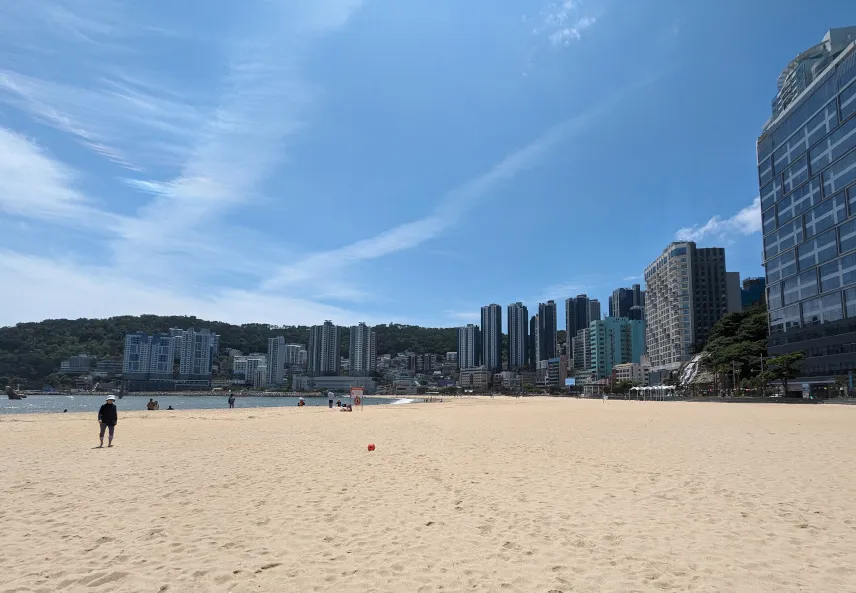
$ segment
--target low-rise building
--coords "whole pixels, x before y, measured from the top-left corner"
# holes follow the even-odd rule
[[[461,369],[459,380],[460,387],[465,390],[471,390],[475,392],[484,392],[488,390],[492,375],[489,369],[482,367]]]
[[[76,374],[85,374],[89,373],[95,363],[95,358],[85,354],[79,354],[61,362],[60,367],[60,373],[73,375]]]
[[[352,387],[363,388],[365,395],[371,395],[376,393],[377,385],[374,379],[370,377],[326,376],[319,376],[313,377],[302,375],[294,375],[292,379],[292,390],[302,392],[320,390],[324,391],[349,392]]]
[[[401,379],[399,380],[395,380],[392,385],[392,394],[397,395],[416,395],[420,386],[418,381],[411,379]]]
[[[232,379],[234,384],[239,385],[252,385],[256,386],[256,372],[258,368],[262,366],[267,370],[267,355],[260,353],[256,353],[245,356],[238,356],[234,357],[232,367]]]
[[[93,374],[97,377],[113,377],[122,374],[122,361],[117,359],[101,359],[96,362],[95,369]]]
[[[565,386],[565,381],[568,377],[568,357],[564,355],[550,359],[539,361],[536,373],[536,381],[538,385],[544,388],[559,388]]]
[[[520,377],[517,373],[509,371],[504,371],[499,373],[494,374],[493,381],[494,388],[506,393],[520,393],[522,390],[522,381]]]
[[[629,381],[638,386],[648,386],[648,369],[639,363],[625,363],[618,364],[613,367],[612,381],[614,385],[622,381]]]

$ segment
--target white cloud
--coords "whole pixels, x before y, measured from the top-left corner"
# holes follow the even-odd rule
[[[6,287],[15,287],[5,292],[0,315],[0,326],[26,321],[37,321],[47,318],[72,318],[87,317],[100,318],[122,315],[154,314],[171,315],[186,313],[205,319],[237,323],[255,322],[293,324],[311,324],[323,319],[334,319],[341,324],[353,324],[361,320],[373,324],[389,321],[348,310],[299,299],[287,298],[273,294],[234,289],[216,290],[194,293],[178,291],[167,287],[141,283],[131,275],[117,275],[113,268],[82,267],[72,262],[24,255],[10,251],[0,251],[0,274]]]
[[[718,216],[714,216],[703,225],[680,228],[676,234],[676,239],[682,241],[693,241],[698,242],[710,238],[724,240],[736,236],[745,236],[761,231],[761,222],[760,197],[756,197],[751,205],[744,208],[729,218],[723,219]]]
[[[171,179],[132,180],[132,184],[155,195],[154,199],[140,211],[127,236],[114,245],[117,260],[125,267],[138,267],[156,258],[168,265],[172,257],[171,237],[203,229],[207,232],[230,210],[253,199],[258,193],[259,185],[287,153],[286,142],[304,129],[314,96],[313,87],[303,79],[298,58],[315,38],[344,25],[361,3],[355,0],[302,0],[288,5],[266,3],[266,11],[257,17],[257,29],[253,37],[237,45],[239,51],[231,57],[222,95],[216,108],[197,134],[179,174]],[[167,250],[142,249],[146,246],[166,244]]]
[[[541,20],[533,30],[534,35],[545,36],[553,46],[565,46],[582,38],[582,32],[596,24],[597,20],[594,16],[584,13],[582,2],[578,0],[562,0],[557,2],[553,2],[541,11]]]
[[[445,313],[448,317],[461,322],[472,323],[479,322],[481,317],[480,311],[460,311],[446,310]]]
[[[2,322],[45,317],[181,311],[228,320],[283,319],[291,324],[335,317],[339,322],[356,320],[348,310],[265,292],[212,289],[230,273],[228,284],[254,287],[275,261],[288,259],[287,249],[245,228],[227,214],[233,207],[258,199],[258,187],[285,155],[285,141],[305,129],[315,91],[302,77],[300,60],[315,39],[344,25],[361,4],[360,0],[297,0],[287,3],[260,1],[244,5],[235,36],[208,39],[220,52],[205,51],[213,57],[226,56],[226,76],[213,84],[220,93],[202,101],[206,91],[183,88],[162,73],[138,70],[140,52],[149,49],[139,42],[149,27],[127,27],[114,0],[79,0],[71,9],[63,2],[46,0],[42,3],[3,3],[0,7],[0,49],[11,56],[0,70],[0,102],[67,135],[108,160],[141,174],[120,177],[140,206],[122,204],[124,215],[115,214],[81,190],[81,176],[23,135],[0,128],[0,213],[95,231],[109,241],[98,269],[65,262],[63,266],[11,251],[3,255],[8,284],[20,287],[15,302],[4,308]],[[43,45],[66,48],[75,59],[73,76],[44,56]],[[330,298],[344,293],[351,301],[366,297],[358,288],[328,283],[319,295]],[[63,286],[63,299],[56,297],[56,286]],[[132,54],[132,69],[122,60]]]
[[[74,188],[75,178],[71,170],[54,160],[41,148],[26,138],[5,128],[0,128],[0,187],[0,210],[7,214],[45,221],[58,222],[75,227],[103,230],[109,232],[122,222],[122,217],[106,212]]]
[[[551,285],[543,289],[539,295],[529,300],[530,302],[537,303],[545,302],[552,299],[558,303],[563,303],[565,299],[576,296],[580,294],[586,294],[588,290],[592,289],[593,285],[599,278],[595,276],[582,276],[563,282]]]

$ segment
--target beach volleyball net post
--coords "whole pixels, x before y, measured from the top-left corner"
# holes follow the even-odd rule
[[[362,387],[351,387],[350,391],[350,395],[353,405],[358,405],[362,412],[364,391]]]

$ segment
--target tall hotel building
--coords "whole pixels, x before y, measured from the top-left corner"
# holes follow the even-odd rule
[[[659,371],[677,370],[682,364],[688,362],[708,337],[711,329],[728,311],[740,311],[739,298],[728,291],[724,248],[697,248],[694,242],[674,242],[668,246],[658,258],[645,269],[645,279],[647,286],[645,301],[646,336],[647,348],[652,370]]]
[[[801,369],[802,377],[793,383],[828,383],[856,368],[856,252],[856,26],[829,30],[820,43],[802,52],[787,65],[778,78],[771,118],[767,121],[757,142],[757,150],[770,335],[767,351],[774,356],[801,350],[806,356]]]

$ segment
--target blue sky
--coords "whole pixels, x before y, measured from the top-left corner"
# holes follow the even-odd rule
[[[856,4],[842,0],[813,3],[791,0],[692,2],[677,0],[467,0],[263,0],[190,2],[97,0],[42,0],[0,3],[0,275],[5,289],[0,325],[58,317],[103,317],[122,314],[184,314],[239,323],[397,322],[450,326],[476,320],[483,304],[562,299],[584,292],[604,303],[613,289],[637,281],[646,265],[677,237],[696,239],[701,246],[725,246],[728,267],[746,276],[762,274],[754,142],[769,113],[777,75],[794,55],[818,41],[829,27],[856,25]]]

